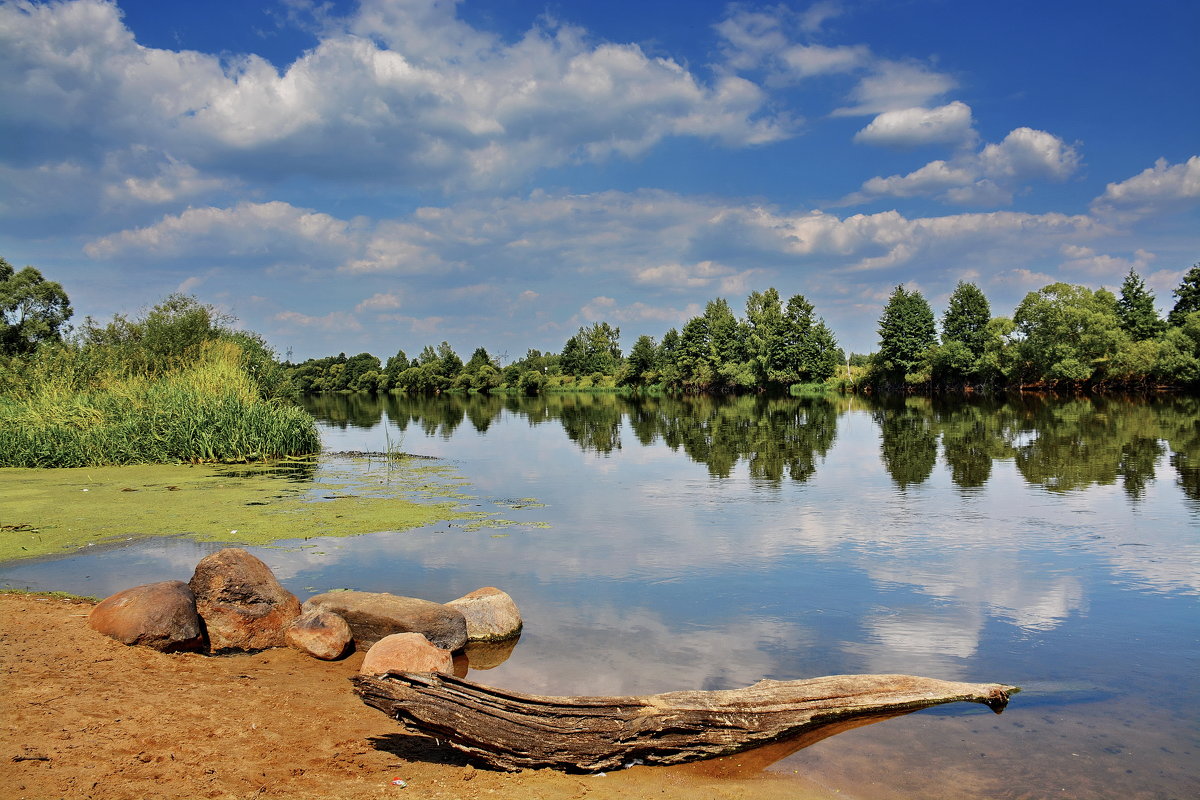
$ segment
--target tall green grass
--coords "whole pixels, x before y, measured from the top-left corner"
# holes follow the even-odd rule
[[[46,353],[3,376],[11,381],[0,401],[0,467],[70,467],[118,464],[253,460],[317,452],[320,445],[313,418],[301,409],[280,401],[264,399],[262,390],[246,369],[242,350],[234,342],[217,340],[204,345],[192,363],[157,375],[124,375],[69,347]]]

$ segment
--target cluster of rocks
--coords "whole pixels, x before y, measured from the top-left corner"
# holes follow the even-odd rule
[[[105,599],[92,610],[88,619],[91,628],[126,644],[146,646],[165,652],[203,652],[225,654],[288,646],[322,660],[335,660],[357,649],[368,650],[361,671],[373,674],[395,671],[464,673],[467,666],[486,670],[507,658],[523,626],[518,608],[509,595],[493,587],[482,588],[445,604],[387,593],[333,591],[311,597],[303,604],[280,584],[266,564],[242,548],[226,548],[201,559],[190,581],[166,581],[126,589]]]

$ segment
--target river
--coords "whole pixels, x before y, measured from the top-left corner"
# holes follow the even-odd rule
[[[951,705],[841,734],[767,767],[842,796],[865,798],[1189,798],[1200,796],[1200,468],[1200,401],[1194,398],[1135,400],[1036,397],[969,401],[849,398],[648,398],[567,394],[541,398],[328,396],[309,399],[327,451],[400,449],[448,463],[469,481],[467,507],[503,517],[503,523],[484,527],[442,523],[412,530],[253,548],[301,598],[333,587],[388,591],[445,601],[487,584],[508,590],[522,610],[526,629],[507,662],[470,676],[485,683],[541,694],[622,694],[738,687],[758,681],[855,672],[902,672],[949,679],[1016,684],[1024,688],[1000,717],[982,707]],[[177,538],[136,539],[121,546],[0,564],[0,586],[51,588],[101,595],[135,583],[187,577],[198,558],[220,545]]]

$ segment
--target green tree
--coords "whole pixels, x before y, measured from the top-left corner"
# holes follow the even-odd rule
[[[983,353],[987,336],[986,328],[991,318],[990,306],[986,297],[980,289],[973,283],[959,281],[949,299],[948,305],[942,319],[942,343],[946,344],[953,341],[962,343],[974,358],[978,358]]]
[[[1161,332],[1164,326],[1155,308],[1153,295],[1146,287],[1140,276],[1131,268],[1122,284],[1117,305],[1117,313],[1121,327],[1133,341],[1137,342],[1154,338]]]
[[[1028,293],[1016,310],[1013,320],[1023,338],[1018,348],[1026,380],[1085,382],[1104,377],[1108,362],[1128,339],[1119,324],[1116,296],[1104,289],[1094,291],[1082,286],[1055,282],[1036,292]]]
[[[1185,274],[1178,288],[1173,291],[1176,302],[1168,317],[1168,324],[1172,326],[1179,326],[1183,324],[1187,315],[1193,312],[1200,311],[1200,263],[1197,263]]]
[[[657,379],[658,369],[658,350],[653,338],[647,335],[641,335],[635,342],[626,361],[626,369],[624,375],[624,382],[634,384],[651,384]]]
[[[891,295],[878,324],[880,343],[876,363],[884,379],[893,383],[902,383],[906,375],[913,373],[922,366],[926,351],[936,344],[934,317],[929,304],[919,291],[907,291],[899,284]]]
[[[24,354],[32,352],[43,341],[58,341],[61,337],[61,328],[73,314],[67,295],[59,283],[46,280],[36,268],[27,266],[19,272],[8,262],[0,256],[0,354]]]
[[[599,372],[605,375],[613,375],[621,359],[619,343],[620,329],[613,327],[606,322],[598,322],[590,326],[580,327],[579,331],[565,343],[561,356],[561,367],[564,374],[579,376],[588,375]]]

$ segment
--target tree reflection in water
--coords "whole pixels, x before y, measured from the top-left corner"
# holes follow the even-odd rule
[[[925,483],[934,472],[940,451],[953,484],[969,491],[990,481],[996,461],[1012,461],[1025,481],[1053,492],[1070,492],[1091,486],[1120,484],[1131,502],[1140,500],[1166,463],[1174,468],[1179,486],[1190,500],[1200,504],[1200,399],[1191,397],[1116,398],[1025,395],[1002,397],[910,397],[662,396],[568,393],[534,397],[471,395],[416,396],[322,395],[304,399],[310,412],[338,427],[372,428],[386,418],[403,433],[411,424],[426,435],[448,439],[466,419],[482,434],[505,412],[523,417],[532,425],[556,422],[581,450],[606,456],[622,448],[624,434],[644,447],[659,442],[703,465],[714,478],[729,478],[741,463],[751,479],[769,485],[812,479],[836,439],[838,418],[853,408],[866,408],[881,432],[881,458],[895,485],[902,490]]]

